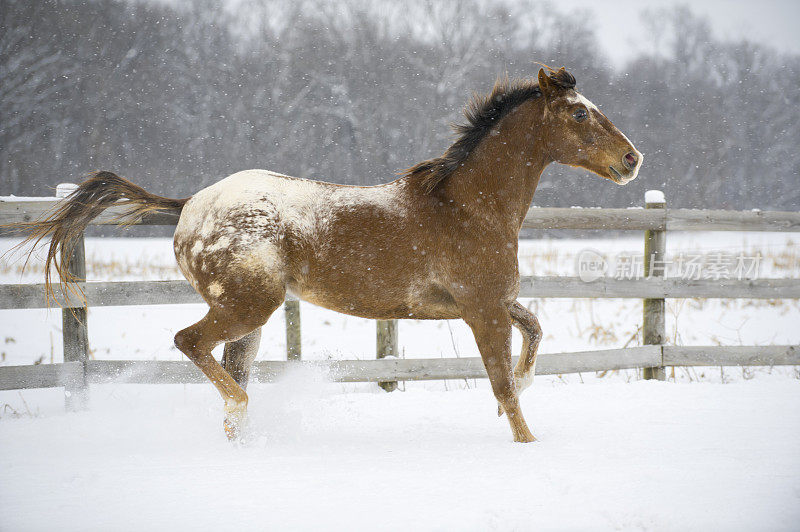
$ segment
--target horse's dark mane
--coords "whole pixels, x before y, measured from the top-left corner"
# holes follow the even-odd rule
[[[453,129],[460,137],[439,157],[424,161],[402,172],[408,178],[417,181],[424,193],[429,194],[461,165],[492,128],[496,124],[512,110],[531,98],[538,98],[542,95],[538,82],[531,80],[510,79],[506,76],[498,79],[489,95],[475,94],[464,110],[466,123],[453,125]],[[560,88],[570,89],[575,87],[575,78],[563,68],[556,71],[550,69],[549,79]]]

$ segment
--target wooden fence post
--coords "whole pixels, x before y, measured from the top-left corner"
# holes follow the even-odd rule
[[[65,384],[65,407],[67,411],[77,411],[86,408],[88,401],[88,386],[86,378],[86,364],[89,358],[87,308],[84,306],[80,308],[62,308],[62,330],[64,362],[79,362],[82,367],[79,376]],[[74,277],[80,280],[85,280],[86,276],[84,237],[82,233],[78,240],[66,266],[66,271]],[[58,184],[56,191],[56,196],[63,199],[69,196],[78,186],[73,184]]]
[[[644,299],[643,306],[643,344],[648,345],[663,345],[666,337],[665,322],[665,299],[659,298],[657,299]],[[664,277],[665,273],[666,239],[666,229],[662,230],[645,230],[644,257],[644,274],[645,278],[654,277]],[[645,209],[666,209],[666,204],[663,192],[652,189],[645,194]],[[665,369],[662,365],[657,367],[643,368],[643,378],[647,380],[654,379],[665,381]]]
[[[300,302],[296,299],[287,299],[284,303],[287,353],[287,360],[301,360],[301,329]]]
[[[398,320],[376,320],[376,350],[377,360],[391,356],[397,357],[399,353],[398,346]],[[379,386],[386,391],[389,392],[396,390],[398,385],[396,381],[388,381],[384,382],[379,382]]]

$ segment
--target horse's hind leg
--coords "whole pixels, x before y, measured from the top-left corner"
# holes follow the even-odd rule
[[[230,439],[237,438],[246,413],[248,398],[242,386],[216,361],[211,350],[221,342],[233,342],[251,333],[262,325],[272,312],[257,317],[251,316],[245,321],[218,307],[212,307],[206,316],[195,324],[178,332],[175,337],[175,344],[206,376],[218,390],[225,403],[225,431]]]
[[[222,366],[233,378],[243,390],[246,390],[251,370],[252,364],[257,354],[261,336],[261,328],[259,327],[253,331],[240,339],[225,344]]]

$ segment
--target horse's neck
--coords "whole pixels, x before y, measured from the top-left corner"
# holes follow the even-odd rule
[[[530,205],[543,170],[551,161],[539,131],[530,127],[530,121],[513,114],[505,118],[481,143],[465,164],[446,180],[442,190],[449,200],[456,202],[465,210],[490,221],[499,226],[518,233]]]

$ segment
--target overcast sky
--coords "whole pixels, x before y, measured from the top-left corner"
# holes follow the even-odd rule
[[[743,38],[770,45],[782,50],[800,53],[800,0],[696,0],[688,4],[696,14],[707,16],[717,37],[736,40]],[[640,22],[639,12],[647,8],[655,9],[688,3],[675,0],[559,0],[553,3],[561,10],[568,11],[579,9],[591,11],[597,25],[597,35],[604,48],[609,59],[617,66],[621,66],[628,59],[634,55],[637,41],[647,39],[645,31]]]

